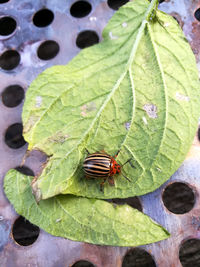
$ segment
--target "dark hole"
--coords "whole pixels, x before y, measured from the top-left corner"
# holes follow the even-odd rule
[[[35,14],[33,18],[33,22],[35,26],[40,27],[45,27],[51,24],[54,18],[54,15],[52,11],[47,9],[42,9],[35,13]]]
[[[107,2],[109,7],[115,10],[119,9],[120,7],[130,1],[128,0],[108,0]]]
[[[15,222],[12,229],[14,241],[15,240],[19,245],[24,246],[28,246],[34,243],[37,239],[38,238],[40,229],[35,225],[32,224],[27,220],[23,217],[21,215]]]
[[[165,2],[165,0],[159,0],[159,3]]]
[[[190,239],[186,241],[181,245],[179,252],[179,258],[182,265],[184,267],[200,266],[200,240],[196,239]]]
[[[0,67],[5,70],[11,70],[15,68],[19,64],[20,60],[20,56],[18,52],[14,50],[8,50],[4,52],[0,57]]]
[[[156,267],[156,265],[151,255],[147,252],[145,250],[136,248],[136,249],[129,250],[125,256],[123,260],[122,267]]]
[[[6,3],[10,0],[0,0],[0,4]]]
[[[10,107],[15,107],[21,103],[24,97],[24,91],[22,87],[18,85],[11,85],[7,87],[6,87],[2,94],[2,101],[5,106]]]
[[[46,41],[41,44],[38,49],[37,53],[39,58],[43,60],[49,60],[53,58],[58,54],[59,50],[59,45],[54,41],[48,40],[50,41]]]
[[[197,134],[199,142],[200,140],[200,128],[198,128],[198,133]]]
[[[29,168],[25,166],[21,166],[17,167],[14,169],[21,173],[28,176],[34,176],[34,172]]]
[[[7,145],[11,148],[16,149],[21,147],[26,144],[26,143],[22,135],[22,132],[23,128],[21,123],[16,123],[12,125],[8,127],[8,128],[5,135],[5,141]]]
[[[187,185],[183,183],[176,182],[166,187],[162,197],[163,199],[164,204],[168,210],[176,214],[183,214],[190,211],[193,207],[195,202],[195,196],[193,190]]]
[[[128,197],[130,198],[120,199],[118,198],[112,199],[112,202],[120,205],[127,204],[136,209],[137,209],[142,212],[142,206],[140,201],[138,197]]]
[[[71,5],[70,12],[73,17],[81,18],[86,16],[91,12],[92,8],[91,4],[86,1],[79,1],[75,2],[72,6]]]
[[[9,17],[4,17],[0,18],[0,35],[5,36],[9,35],[14,32],[14,31],[16,28],[17,23],[16,22],[13,18]]]
[[[195,11],[194,15],[197,20],[200,21],[200,8],[199,8]]]
[[[81,260],[77,262],[72,265],[71,267],[94,267],[94,265],[93,264],[89,262],[84,260]]]
[[[82,49],[93,45],[98,43],[99,42],[99,38],[96,32],[88,30],[87,30],[85,31],[84,31],[78,34],[78,36],[76,40],[76,43],[77,47],[81,48]]]

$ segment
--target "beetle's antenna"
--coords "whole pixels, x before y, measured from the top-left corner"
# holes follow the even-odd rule
[[[123,174],[121,173],[124,178],[130,182],[131,182],[131,180]]]

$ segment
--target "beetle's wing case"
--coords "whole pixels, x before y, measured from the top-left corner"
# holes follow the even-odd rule
[[[111,158],[109,155],[102,153],[92,153],[94,154],[89,154],[86,158],[84,162],[83,167],[87,177],[96,178],[106,178],[109,176],[110,172],[111,162]]]

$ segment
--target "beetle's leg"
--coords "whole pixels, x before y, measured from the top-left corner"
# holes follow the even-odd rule
[[[104,178],[103,182],[100,183],[100,191],[103,192],[104,192],[104,187],[103,187],[107,179],[108,178]]]
[[[122,163],[124,164],[120,166],[122,167],[128,163],[130,164],[132,168],[136,168],[135,167],[131,162],[132,158],[128,159],[125,163]]]
[[[121,172],[121,174],[124,178],[130,182],[131,182],[131,180],[123,174]]]
[[[88,155],[91,153],[87,150],[87,149],[86,147],[85,149]]]
[[[108,154],[104,151],[106,150],[100,150],[99,153],[106,154]]]
[[[112,186],[116,185],[115,184],[114,179],[111,175],[108,179],[109,184]]]
[[[136,168],[131,161],[132,160],[128,161],[130,165],[132,168]]]
[[[115,159],[118,155],[120,151],[119,149],[116,154],[115,153],[114,157]]]
[[[92,179],[91,176],[85,175],[85,178],[89,180],[90,179]]]

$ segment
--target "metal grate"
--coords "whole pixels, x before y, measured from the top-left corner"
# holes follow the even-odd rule
[[[56,64],[66,64],[83,48],[101,41],[102,30],[117,8],[129,1],[111,0],[92,0],[82,1],[70,0],[50,1],[28,0],[23,1],[11,0],[0,0],[0,91],[1,95],[0,108],[0,231],[0,266],[5,267],[62,267],[66,266],[81,267],[87,267],[96,266],[100,267],[157,266],[161,267],[176,266],[195,266],[200,266],[200,202],[199,198],[200,190],[200,145],[198,135],[196,136],[191,150],[183,164],[167,183],[153,193],[137,198],[124,200],[131,205],[140,209],[168,229],[173,236],[167,240],[135,249],[131,248],[111,247],[92,245],[85,243],[71,241],[66,239],[52,236],[34,226],[15,213],[5,196],[3,190],[3,177],[10,168],[14,168],[26,174],[37,174],[40,170],[42,164],[45,160],[45,156],[36,151],[29,156],[23,169],[19,167],[27,147],[22,136],[21,114],[25,92],[33,79],[46,68]],[[200,59],[200,2],[196,0],[191,1],[177,0],[160,1],[160,9],[174,16],[182,28],[195,54],[198,63]]]

